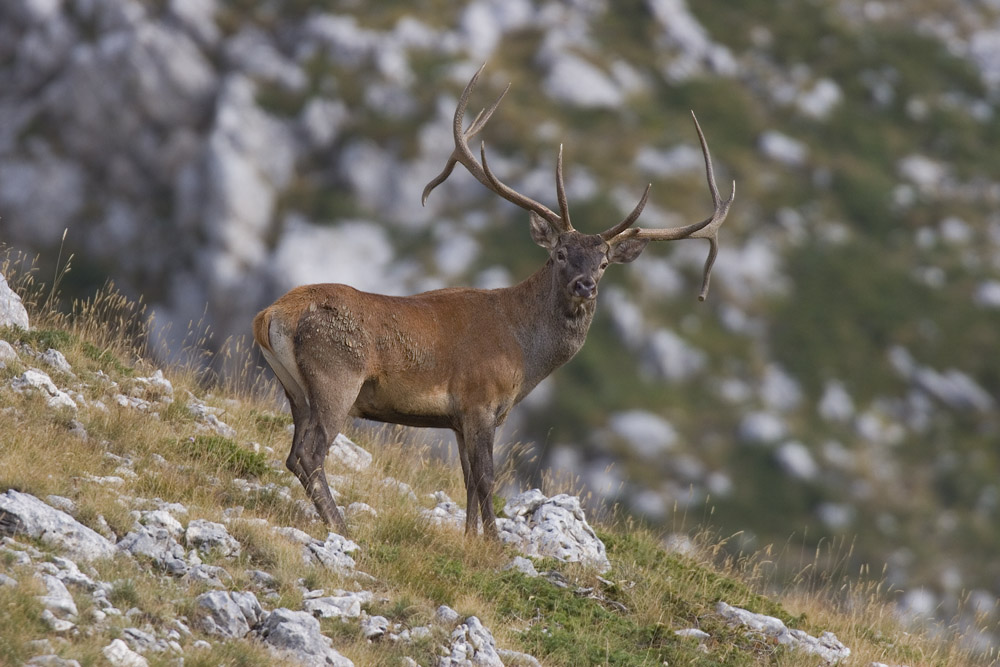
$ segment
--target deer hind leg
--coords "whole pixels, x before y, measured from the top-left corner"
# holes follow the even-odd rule
[[[310,386],[310,405],[301,418],[293,412],[295,419],[295,434],[287,462],[287,466],[299,480],[324,521],[345,535],[347,530],[346,524],[332,495],[325,475],[324,462],[333,440],[340,431],[360,390],[363,380],[347,378],[329,389],[323,389],[335,383],[315,383]]]

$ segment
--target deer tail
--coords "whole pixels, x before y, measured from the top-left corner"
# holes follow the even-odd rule
[[[273,353],[270,342],[270,327],[272,316],[271,308],[268,308],[259,312],[254,319],[252,326],[254,340],[262,349]]]

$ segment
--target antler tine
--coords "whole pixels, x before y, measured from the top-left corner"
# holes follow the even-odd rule
[[[463,131],[464,115],[470,94],[485,66],[485,63],[475,74],[466,86],[460,98],[453,120],[453,132],[455,147],[442,172],[428,183],[423,192],[422,200],[424,203],[432,190],[446,180],[454,169],[455,165],[460,163],[478,180],[489,189],[505,199],[524,209],[535,212],[563,231],[568,229],[568,218],[564,225],[563,218],[544,205],[514,190],[500,181],[486,166],[484,157],[481,163],[476,160],[468,144],[468,140],[478,133],[489,120],[510,88],[510,83],[492,105],[478,114],[468,129]],[[485,156],[485,151],[481,149],[481,155]]]
[[[556,179],[557,195],[564,231],[569,231],[573,229],[570,219],[568,203],[564,182],[563,173],[563,145],[560,144],[558,153],[556,171]]]
[[[453,133],[455,141],[455,147],[442,172],[428,183],[425,187],[422,194],[422,205],[425,205],[430,192],[448,178],[458,162],[476,162],[468,148],[467,141],[482,129],[496,110],[510,88],[510,83],[488,109],[480,110],[467,131],[462,131],[463,123],[469,97],[485,66],[485,62],[469,81],[460,97],[453,119]]]
[[[606,241],[610,241],[626,230],[636,221],[646,205],[652,184],[648,184],[642,196],[637,204],[630,214],[618,224],[599,235]]]
[[[733,181],[731,195],[724,201],[719,194],[707,141],[693,111],[692,116],[702,149],[706,167],[706,176],[710,193],[712,197],[714,209],[711,216],[700,222],[685,226],[666,229],[625,228],[617,235],[611,238],[610,242],[617,242],[632,238],[655,241],[666,240],[677,240],[687,238],[704,238],[709,240],[710,247],[704,268],[702,289],[698,298],[703,301],[707,298],[712,268],[718,252],[719,242],[718,236],[719,230],[724,222],[735,196],[735,180]]]

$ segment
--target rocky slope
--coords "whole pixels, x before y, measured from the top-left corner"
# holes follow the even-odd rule
[[[373,456],[341,434],[331,449],[332,467],[349,474],[330,477],[340,498],[367,476],[374,495],[345,505],[345,514],[363,545],[335,533],[313,536],[323,526],[291,475],[281,470],[270,445],[237,443],[249,434],[226,422],[246,409],[235,398],[200,396],[176,387],[161,369],[147,376],[114,360],[109,350],[76,359],[74,355],[95,345],[62,331],[62,345],[76,363],[56,348],[37,349],[34,343],[59,337],[58,330],[29,331],[14,323],[28,320],[17,296],[7,291],[0,316],[0,399],[3,429],[0,438],[0,601],[6,612],[0,635],[0,662],[75,667],[96,662],[117,666],[221,664],[493,666],[590,663],[594,659],[578,647],[563,656],[538,643],[539,658],[498,641],[477,615],[459,612],[429,595],[412,600],[403,591],[419,582],[362,571],[377,562],[374,551],[396,547],[392,540],[376,541],[361,526],[382,521],[405,503],[407,530],[421,531],[425,559],[435,559],[435,534],[461,541],[465,513],[440,490],[421,498],[407,482],[384,475]],[[506,581],[503,596],[517,595],[512,585],[537,580],[545,595],[584,600],[605,613],[627,619],[637,612],[614,580],[626,572],[623,552],[611,555],[585,517],[578,498],[564,494],[549,498],[536,489],[509,498],[497,523],[503,545],[466,542],[464,562],[482,578]],[[784,617],[752,612],[720,600],[699,614],[698,627],[681,627],[645,647],[634,643],[615,664],[658,664],[665,659],[716,664],[712,655],[737,655],[742,664],[764,664],[774,649],[759,651],[753,643],[771,644],[812,664],[841,664],[852,651],[830,631],[817,636],[785,624],[793,621],[781,608],[751,594],[736,581],[719,580],[730,595]],[[37,474],[37,436],[54,426],[61,434],[48,443],[73,459],[67,474]],[[459,607],[477,608],[508,625],[503,637],[528,637],[525,621],[491,601],[462,596]],[[213,497],[246,503],[221,507],[192,501],[175,479],[182,477],[222,494]],[[184,447],[166,436],[178,426],[188,434],[190,458],[179,466],[177,456]],[[537,608],[528,626],[550,627],[561,622]],[[473,565],[478,547],[488,548],[493,565]],[[708,566],[689,561],[700,577],[717,577]],[[113,437],[107,429],[109,420],[131,424]],[[659,625],[685,623],[684,615],[666,621],[658,604]],[[294,508],[294,514],[267,512],[268,504]],[[17,487],[59,490],[40,497]],[[422,583],[433,591],[444,571]],[[274,423],[276,416],[256,411],[255,419]],[[164,498],[137,495],[142,490],[160,490]],[[13,433],[26,434],[34,446],[26,447]],[[420,467],[419,452],[404,467]],[[285,564],[276,552],[292,556]]]
[[[0,7],[0,240],[54,263],[64,228],[74,267],[64,286],[82,295],[111,276],[126,292],[147,297],[168,341],[183,339],[189,322],[204,322],[221,338],[245,332],[251,314],[282,291],[302,282],[339,281],[393,294],[455,284],[498,285],[524,278],[541,260],[526,235],[523,217],[459,174],[420,207],[420,192],[450,152],[450,119],[459,89],[483,61],[490,63],[474,107],[512,80],[513,89],[484,135],[497,169],[510,184],[544,201],[553,201],[552,168],[557,146],[564,142],[574,220],[589,231],[623,215],[647,181],[655,183],[643,226],[668,225],[703,217],[707,199],[687,111],[694,108],[709,137],[721,179],[739,181],[709,303],[693,303],[704,248],[691,242],[657,249],[607,279],[597,323],[581,355],[537,390],[504,437],[532,483],[545,474],[577,476],[596,499],[623,504],[650,523],[669,524],[674,508],[709,513],[722,531],[742,534],[734,549],[786,544],[809,552],[829,539],[851,542],[850,567],[882,569],[912,614],[994,613],[998,592],[1000,465],[996,452],[1000,363],[994,344],[1000,320],[1000,224],[996,217],[1000,10],[986,1],[891,3],[851,0],[792,3],[661,0],[544,2],[396,3],[326,5],[243,1],[13,0]]]

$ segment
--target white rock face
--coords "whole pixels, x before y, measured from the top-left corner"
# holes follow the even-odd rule
[[[570,54],[562,54],[553,61],[543,89],[554,100],[585,108],[618,108],[624,103],[624,95],[612,79],[596,66],[577,56]]]
[[[328,457],[332,457],[338,464],[351,470],[357,472],[367,469],[371,464],[373,459],[371,454],[356,444],[341,432],[334,440],[328,453]]]
[[[270,646],[283,654],[292,656],[303,665],[321,667],[353,667],[353,662],[340,654],[330,646],[331,640],[321,633],[319,621],[307,612],[297,612],[282,608],[269,613],[258,631],[259,636]]]
[[[484,627],[478,617],[470,616],[452,632],[450,646],[445,649],[450,652],[438,662],[439,667],[464,667],[468,666],[483,667],[503,667],[504,664],[497,652],[496,642],[488,628]]]
[[[357,592],[350,592],[339,590],[334,595],[304,600],[303,605],[304,610],[319,618],[334,618],[349,619],[360,618],[362,613],[361,605],[371,602],[373,595],[368,591]]]
[[[4,326],[17,327],[23,329],[29,329],[29,319],[25,308],[19,296],[10,287],[4,275],[0,273],[0,326]]]
[[[304,560],[308,563],[318,562],[334,572],[348,573],[354,570],[356,562],[349,554],[359,548],[356,543],[335,533],[330,532],[324,542],[311,539],[304,549]]]
[[[807,481],[814,479],[819,472],[819,468],[809,450],[801,443],[797,441],[791,441],[781,445],[774,454],[778,463],[785,472],[792,477],[800,480]]]
[[[239,639],[246,636],[260,621],[264,613],[254,593],[250,592],[238,592],[212,591],[198,596],[195,600],[198,616],[195,624],[205,632],[216,636]]]
[[[737,65],[730,51],[725,47],[713,41],[706,30],[691,12],[685,0],[647,0],[646,4],[662,30],[661,43],[673,56],[664,67],[666,76],[671,80],[682,81],[707,70],[726,75],[735,73]]]
[[[30,392],[34,391],[45,397],[46,403],[49,407],[54,409],[65,408],[76,411],[77,405],[69,395],[58,388],[47,374],[37,369],[30,369],[12,380],[11,387],[20,393]]]
[[[809,155],[807,146],[803,143],[776,130],[768,130],[762,134],[759,140],[759,149],[764,156],[788,167],[799,167],[805,164]]]
[[[75,560],[90,560],[113,557],[115,550],[114,545],[101,535],[81,524],[64,512],[55,509],[33,496],[11,489],[0,495],[0,532],[16,535],[22,533],[58,548]]]
[[[437,525],[442,525],[451,526],[457,529],[463,529],[465,525],[467,515],[465,510],[460,507],[457,503],[451,500],[449,496],[442,491],[438,491],[433,496],[436,503],[435,507],[429,510],[426,509],[421,511],[421,516],[426,520]]]
[[[114,667],[148,667],[148,661],[141,655],[133,650],[121,639],[115,639],[107,646],[102,649],[102,653],[108,661]]]
[[[78,614],[78,609],[72,596],[63,581],[57,577],[49,574],[43,574],[41,577],[46,587],[46,594],[38,598],[46,608],[59,618],[67,620],[75,620]]]
[[[632,449],[645,458],[654,458],[670,450],[676,444],[678,437],[677,432],[670,423],[661,417],[646,411],[634,410],[613,414],[609,420],[609,426],[613,432],[626,440]]]
[[[241,544],[230,535],[224,525],[201,519],[197,519],[190,522],[185,533],[185,538],[188,545],[204,553],[216,552],[225,557],[237,557],[241,552]]]
[[[587,522],[578,497],[561,494],[548,499],[537,488],[523,493],[509,500],[505,506],[504,513],[508,518],[498,518],[497,525],[501,540],[514,546],[528,556],[553,557],[563,561],[585,563],[603,572],[610,569],[605,547]]]
[[[715,611],[732,626],[743,626],[754,632],[762,634],[780,644],[811,654],[820,656],[828,665],[839,664],[850,656],[851,650],[839,641],[833,633],[825,632],[817,639],[800,630],[788,629],[782,621],[774,617],[753,613],[721,601],[716,604]]]

